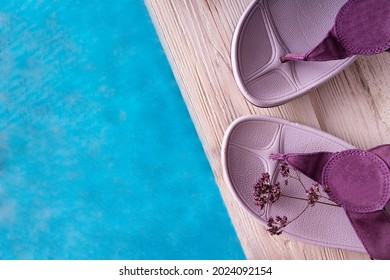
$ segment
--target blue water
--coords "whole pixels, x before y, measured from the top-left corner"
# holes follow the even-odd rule
[[[70,0],[9,0],[0,2],[0,259],[243,259],[244,255],[231,223],[198,138],[150,19],[142,1]]]

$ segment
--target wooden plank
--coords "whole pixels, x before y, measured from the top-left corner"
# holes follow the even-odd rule
[[[350,251],[325,248],[306,244],[281,236],[271,237],[257,221],[242,209],[232,196],[223,180],[221,162],[221,144],[224,133],[230,123],[238,117],[250,114],[272,115],[294,121],[320,129],[347,141],[363,149],[389,142],[390,130],[390,54],[360,58],[346,70],[320,87],[302,97],[282,106],[268,109],[257,108],[249,103],[241,94],[235,82],[232,71],[230,57],[230,46],[234,29],[243,11],[249,5],[250,0],[221,1],[217,0],[147,0],[145,1],[158,32],[187,106],[209,160],[221,193],[246,255],[248,259],[369,259],[368,255]]]

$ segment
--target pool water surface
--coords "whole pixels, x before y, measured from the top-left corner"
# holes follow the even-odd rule
[[[201,145],[145,6],[141,0],[124,1],[90,0],[33,1],[7,0],[0,3],[0,259],[241,259],[245,258]]]

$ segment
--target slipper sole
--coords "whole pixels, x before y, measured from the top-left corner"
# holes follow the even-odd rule
[[[339,10],[347,0],[328,1],[324,0],[315,1],[297,0],[254,0],[243,14],[235,30],[232,42],[231,55],[233,72],[237,83],[244,96],[253,104],[260,107],[271,107],[283,104],[302,95],[333,77],[353,62],[356,57],[341,60],[321,62],[293,61],[286,63],[281,63],[280,58],[289,53],[305,53],[322,41],[332,27]]]
[[[270,154],[307,153],[323,151],[335,152],[355,148],[355,147],[335,137],[321,131],[285,120],[267,116],[246,116],[238,119],[232,123],[226,132],[223,142],[222,153],[222,161],[224,177],[235,197],[243,207],[266,226],[268,217],[282,216],[286,215],[290,220],[298,215],[307,206],[306,194],[297,180],[289,180],[288,186],[284,186],[283,179],[278,173],[278,161],[270,160]],[[362,252],[367,252],[354,230],[344,210],[340,207],[323,204],[318,204],[309,208],[296,220],[285,228],[283,233],[293,238],[304,242],[321,246],[352,250]],[[280,181],[282,195],[279,200],[270,207],[267,216],[255,203],[253,195],[255,184],[263,172],[268,172],[274,181]],[[310,187],[313,181],[300,173],[301,182],[306,186]]]

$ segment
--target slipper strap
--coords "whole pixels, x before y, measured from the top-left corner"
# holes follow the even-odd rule
[[[390,259],[390,218],[385,209],[390,199],[390,145],[383,145],[367,151],[353,149],[335,153],[324,152],[308,154],[287,154],[279,157],[298,170],[307,176],[327,187],[329,198],[338,204],[343,207],[354,229],[370,256],[376,259]]]
[[[320,44],[305,54],[288,54],[281,58],[282,63],[291,60],[316,61],[324,61],[342,59],[355,55],[372,55],[388,51],[390,51],[390,0],[349,0],[340,10],[336,17],[335,24],[326,37]]]

